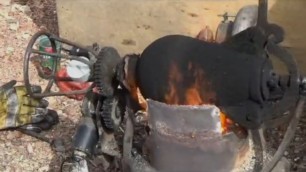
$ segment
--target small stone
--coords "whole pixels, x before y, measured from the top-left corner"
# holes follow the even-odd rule
[[[12,54],[14,52],[14,48],[12,47],[7,47],[6,52],[6,54]]]
[[[294,162],[296,162],[300,160],[300,157],[296,157],[295,159],[294,157]]]
[[[54,92],[59,92],[60,91],[58,87],[53,87],[52,90]]]
[[[63,110],[57,110],[58,115],[62,115],[63,114]]]
[[[4,6],[9,6],[11,4],[11,0],[0,0],[0,4]]]
[[[49,103],[49,105],[54,106],[57,104],[57,101],[55,97],[50,97],[47,99]]]
[[[45,172],[49,170],[49,165],[45,165],[47,166],[44,166],[38,169],[39,172]]]
[[[288,156],[289,155],[288,151],[285,151],[284,154],[284,156]]]
[[[26,39],[30,38],[31,35],[28,33],[26,32],[22,34],[22,38]]]
[[[8,140],[12,140],[18,138],[19,138],[23,135],[19,132],[17,131],[12,131],[8,132],[8,134],[6,136],[7,141]]]
[[[5,54],[5,51],[0,49],[0,58],[5,56],[6,52]]]
[[[32,12],[29,6],[25,5],[23,8],[22,12],[25,14],[30,15]]]
[[[13,31],[17,31],[19,27],[19,24],[11,24],[9,27],[9,29]]]
[[[27,150],[29,154],[32,154],[33,152],[33,148],[30,142],[27,146]]]
[[[28,15],[31,14],[31,10],[29,6],[27,5],[13,4],[11,7],[11,11],[14,12],[18,11]]]
[[[52,149],[58,152],[64,152],[66,150],[64,142],[64,140],[60,139],[54,139],[51,144]]]
[[[6,141],[5,146],[8,147],[12,146],[12,143],[11,142],[7,142]]]
[[[9,29],[15,31],[17,31],[19,27],[19,21],[17,21],[17,20],[13,18],[9,18],[8,20],[7,18],[7,22],[9,25]]]

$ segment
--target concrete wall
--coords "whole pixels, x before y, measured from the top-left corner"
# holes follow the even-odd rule
[[[208,25],[215,31],[219,22],[223,19],[217,16],[226,12],[234,15],[242,6],[253,4],[257,4],[257,0],[57,0],[57,5],[60,34],[61,36],[85,45],[93,42],[97,42],[106,45],[114,46],[119,50],[122,55],[128,53],[140,53],[149,43],[162,36],[170,34],[181,34],[195,36],[204,25]],[[305,58],[306,52],[306,32],[304,31],[306,27],[306,0],[269,0],[269,15],[270,21],[274,22],[284,27],[287,35],[284,45],[290,47],[292,52],[296,55],[300,64],[306,66],[306,62]]]

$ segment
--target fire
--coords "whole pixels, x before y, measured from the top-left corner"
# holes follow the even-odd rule
[[[215,93],[212,88],[209,81],[206,81],[204,71],[200,67],[195,65],[190,62],[187,69],[184,73],[179,70],[177,65],[173,62],[170,66],[169,81],[168,85],[169,87],[168,92],[165,96],[165,103],[169,104],[192,105],[210,104],[214,103],[215,97]]]
[[[169,104],[192,105],[214,104],[216,95],[209,81],[205,78],[205,74],[202,68],[198,66],[193,64],[189,62],[187,71],[183,74],[175,63],[171,63],[170,68],[168,88],[169,88],[168,92],[165,96],[165,103]],[[233,124],[226,116],[222,111],[220,114],[220,121],[222,128],[222,133],[228,132],[229,125]]]
[[[199,94],[199,93],[196,88],[190,88],[188,89],[187,89],[186,93],[185,97],[186,95],[186,104],[191,105],[198,105],[203,104],[203,102]]]
[[[185,72],[181,72],[178,67],[175,63],[171,63],[169,69],[168,92],[164,97],[164,103],[170,104],[183,105],[197,105],[210,104],[214,104],[216,95],[213,88],[208,80],[206,80],[204,71],[199,66],[189,63]],[[134,85],[131,90],[132,97],[139,103],[143,110],[147,110],[147,104],[145,99],[142,95],[138,87]],[[232,121],[228,118],[226,116],[224,113],[220,112],[220,121],[222,128],[222,133],[227,133],[229,130],[229,126],[232,125]]]
[[[182,82],[182,78],[183,78],[176,65],[172,64],[171,64],[170,68],[169,81],[169,93],[165,95],[165,97],[166,103],[171,104],[179,104],[179,95],[181,94],[178,94],[176,86],[180,83]]]
[[[188,70],[191,71],[194,69],[193,74],[193,78],[195,78],[195,80],[191,87],[186,89],[185,96],[185,104],[188,105],[199,105],[204,104],[204,102],[201,97],[200,93],[201,87],[201,82],[203,85],[205,81],[203,81],[204,77],[204,71],[198,67],[194,67],[192,63],[189,63],[188,66]],[[211,95],[214,96],[216,95]]]

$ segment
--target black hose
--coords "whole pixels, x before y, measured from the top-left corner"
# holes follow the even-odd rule
[[[299,101],[298,102],[297,107],[295,111],[295,113],[289,125],[282,141],[276,152],[270,162],[267,163],[264,167],[262,171],[263,172],[271,172],[277,164],[282,157],[286,149],[294,137],[297,126],[299,122],[299,120],[303,111],[303,109],[305,101],[305,97],[301,97]]]

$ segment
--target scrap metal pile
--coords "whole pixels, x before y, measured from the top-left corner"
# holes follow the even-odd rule
[[[247,6],[239,11],[234,21],[222,21],[219,26],[215,40],[207,28],[195,38],[181,35],[170,35],[157,39],[145,48],[141,54],[129,54],[121,58],[114,47],[100,47],[96,44],[89,47],[85,47],[45,32],[38,32],[31,40],[26,51],[24,63],[24,75],[25,83],[31,96],[36,97],[63,96],[64,95],[79,99],[78,94],[84,97],[82,108],[83,117],[74,137],[74,154],[71,162],[63,164],[63,172],[68,166],[77,171],[88,171],[88,157],[102,157],[104,170],[113,171],[258,171],[271,172],[279,161],[292,138],[304,104],[305,78],[300,75],[294,58],[280,45],[284,38],[284,33],[281,27],[267,22],[267,0],[259,0],[258,6]],[[268,154],[261,130],[283,124],[291,120],[283,141],[274,155]],[[30,87],[29,66],[34,65],[40,77],[49,81],[43,93],[32,93]],[[276,57],[286,65],[288,71],[287,75],[280,75],[275,72],[270,56]],[[38,50],[34,48],[36,41],[43,36],[49,41],[50,50]],[[57,91],[51,91],[54,83],[61,89]]]

